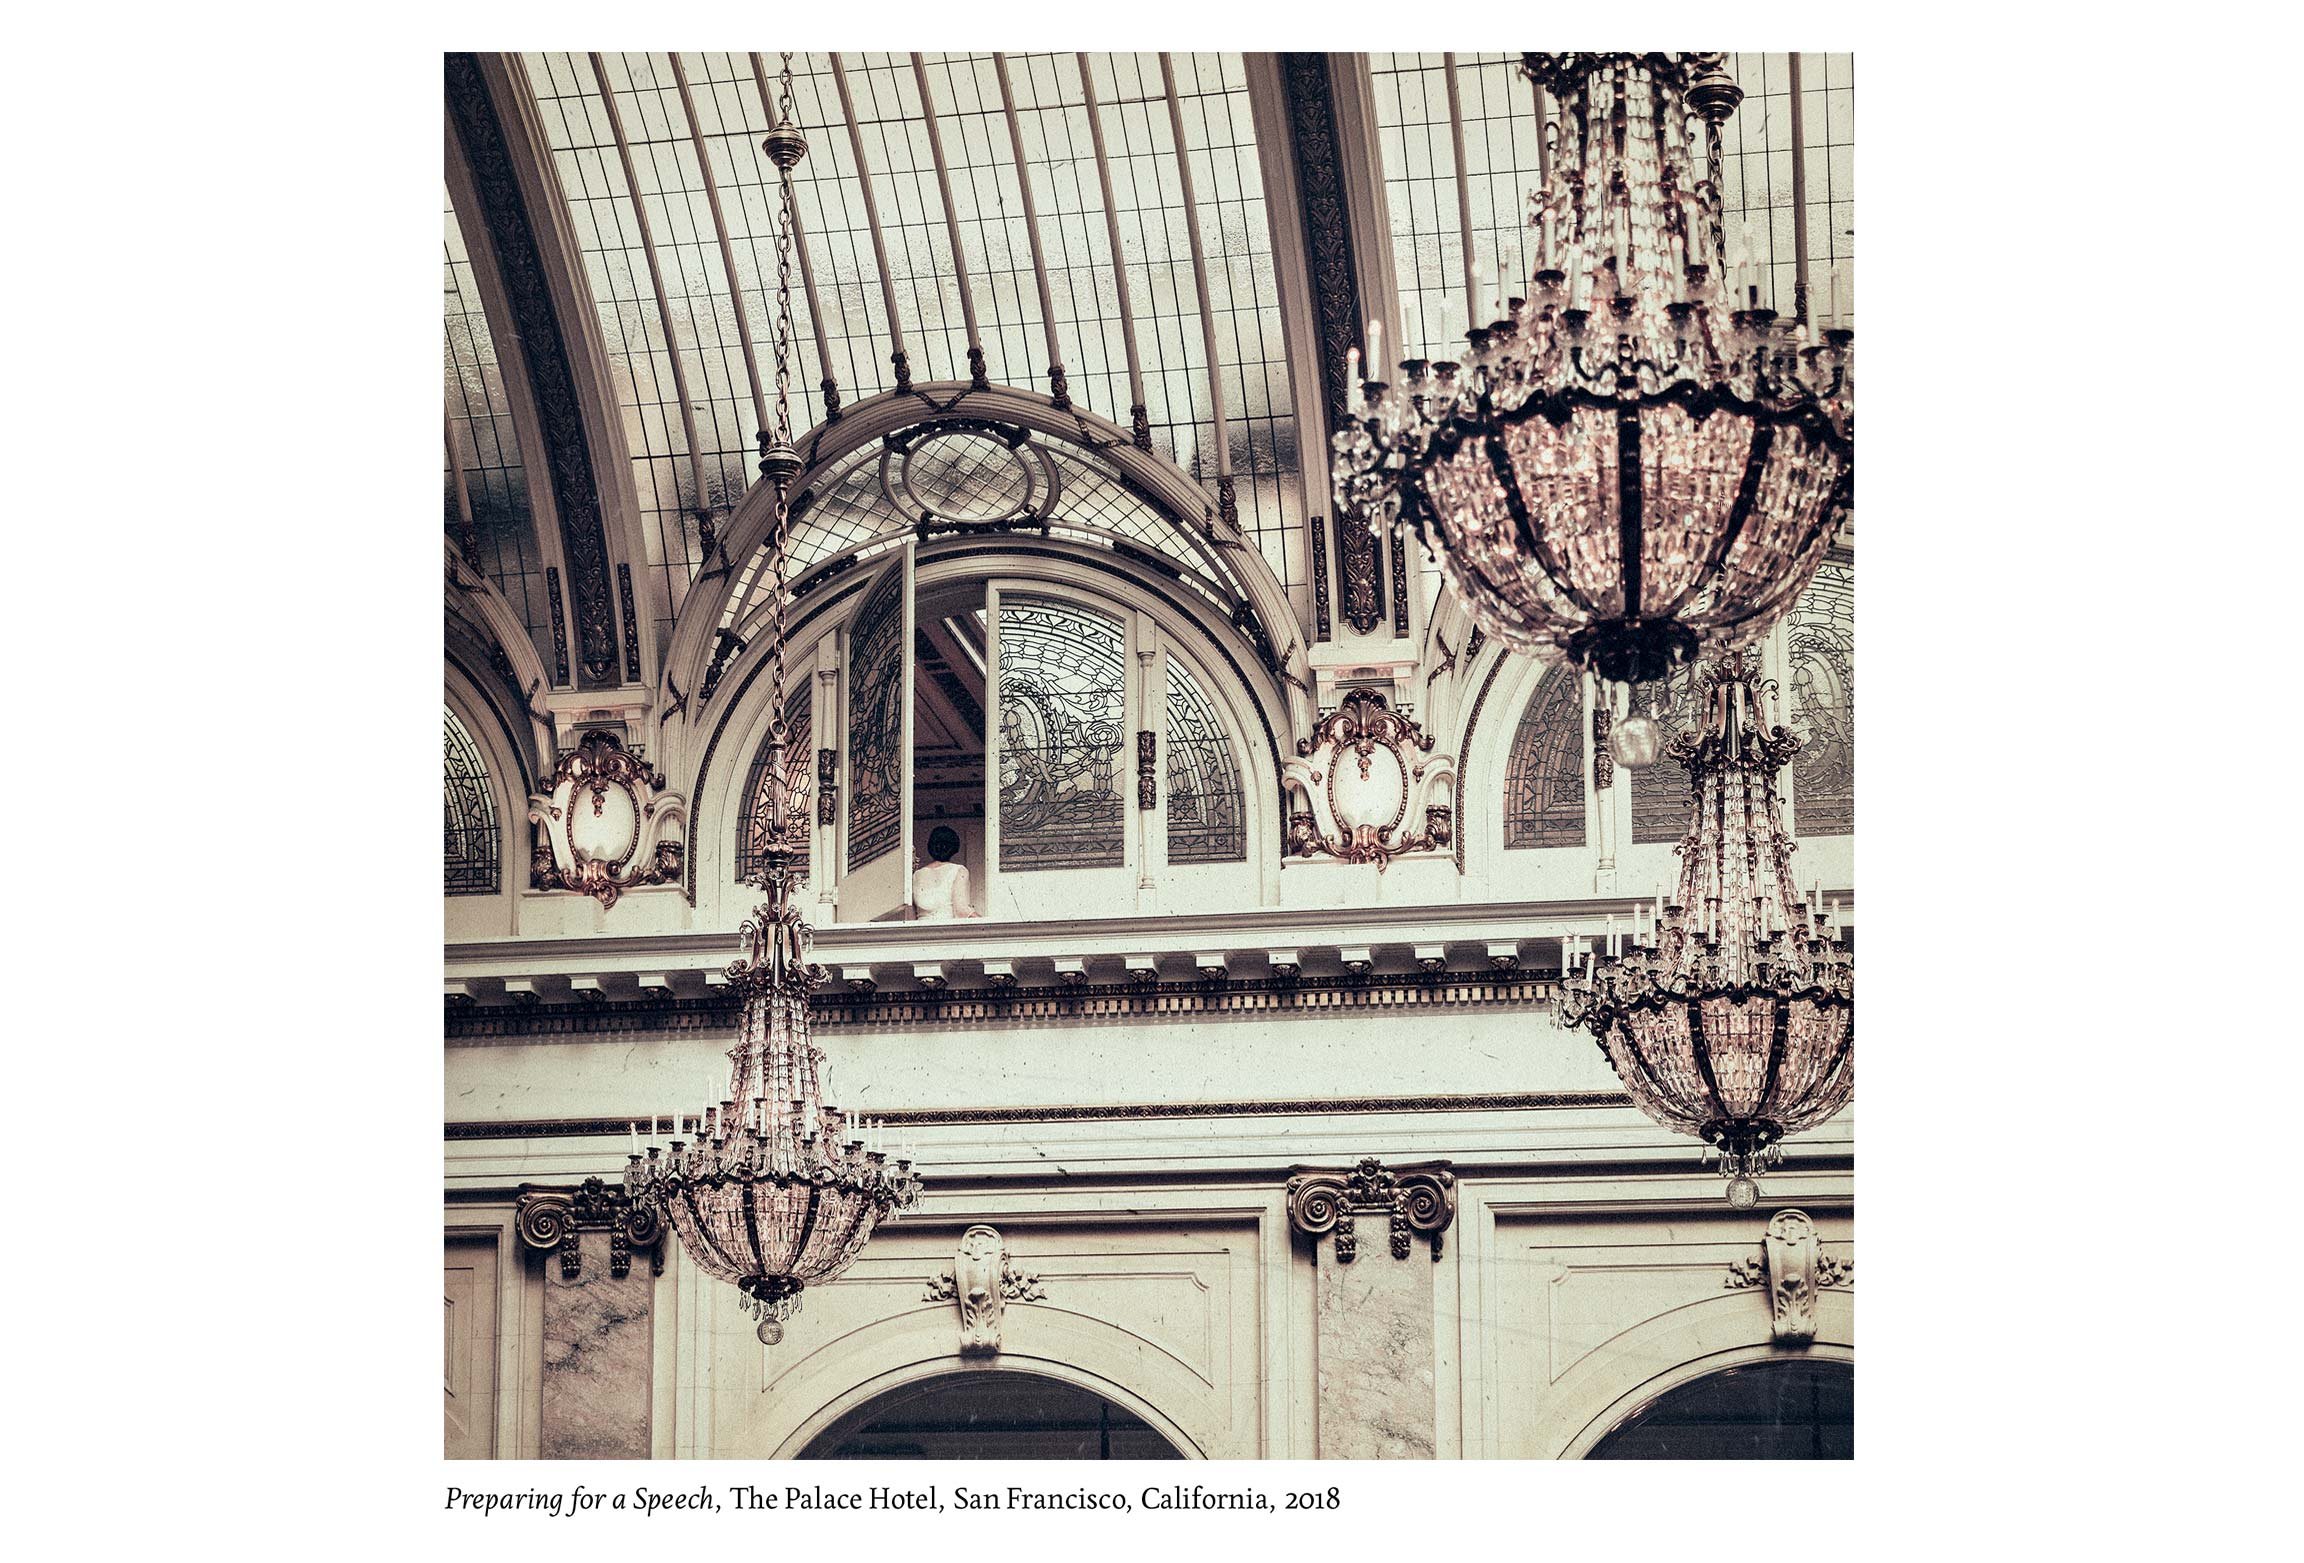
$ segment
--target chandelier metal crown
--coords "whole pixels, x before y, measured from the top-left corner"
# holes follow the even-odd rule
[[[1750,654],[1736,653],[1698,670],[1699,721],[1673,739],[1668,753],[1689,770],[1693,803],[1674,899],[1637,912],[1631,933],[1565,976],[1559,1014],[1562,1024],[1590,1030],[1637,1107],[1667,1128],[1701,1138],[1718,1151],[1731,1203],[1746,1209],[1758,1198],[1754,1176],[1779,1159],[1784,1137],[1825,1121],[1853,1100],[1853,956],[1842,939],[1836,913],[1795,888],[1790,861],[1794,846],[1781,826],[1777,774],[1801,746],[1797,734],[1765,722],[1761,700],[1774,686],[1756,679]]]
[[[806,141],[792,121],[791,54],[784,55],[776,123],[763,144],[780,173],[774,428],[760,430],[761,472],[775,492],[767,592],[773,605],[769,753],[765,774],[765,841],[751,882],[767,896],[739,931],[747,952],[725,970],[743,1005],[727,1097],[696,1115],[693,1141],[676,1113],[669,1144],[640,1147],[637,1126],[624,1184],[637,1206],[662,1214],[699,1268],[741,1290],[764,1343],[775,1343],[807,1286],[837,1277],[853,1263],[882,1220],[917,1203],[922,1187],[908,1152],[891,1152],[883,1128],[825,1102],[827,1063],[810,1036],[809,997],[826,974],[810,957],[813,934],[795,900],[811,855],[806,784],[786,766],[787,489],[802,465],[791,440],[788,391],[792,336],[791,263],[794,207],[791,171],[806,154]]]
[[[1522,70],[1560,105],[1561,166],[1547,153],[1543,189],[1531,200],[1538,261],[1529,298],[1511,300],[1505,318],[1470,331],[1461,361],[1403,360],[1397,385],[1373,377],[1356,387],[1353,420],[1334,437],[1333,488],[1342,513],[1417,533],[1478,625],[1515,650],[1572,662],[1614,682],[1664,678],[1675,664],[1752,645],[1815,574],[1853,500],[1853,331],[1815,329],[1760,305],[1758,287],[1724,277],[1719,127],[1742,96],[1716,54],[1568,53],[1523,55]],[[1706,125],[1709,175],[1699,179],[1691,162],[1690,114]]]

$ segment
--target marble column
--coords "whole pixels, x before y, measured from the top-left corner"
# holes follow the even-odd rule
[[[655,1278],[645,1256],[621,1278],[611,1274],[611,1234],[600,1229],[576,1233],[581,1261],[579,1276],[568,1280],[557,1257],[546,1261],[542,1317],[543,1351],[539,1454],[545,1459],[644,1459],[650,1457],[650,1420],[654,1350],[652,1307]]]

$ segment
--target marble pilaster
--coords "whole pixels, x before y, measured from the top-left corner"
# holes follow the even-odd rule
[[[654,1274],[645,1255],[622,1278],[612,1274],[610,1232],[596,1229],[577,1232],[581,1273],[569,1280],[557,1256],[544,1260],[542,1405],[539,1454],[546,1459],[644,1459],[650,1456]]]
[[[1375,1243],[1362,1242],[1352,1262],[1337,1260],[1333,1235],[1318,1240],[1316,1251],[1317,1325],[1317,1451],[1320,1459],[1432,1458],[1436,1451],[1436,1385],[1433,1261],[1420,1241],[1407,1259],[1393,1259],[1379,1230]]]

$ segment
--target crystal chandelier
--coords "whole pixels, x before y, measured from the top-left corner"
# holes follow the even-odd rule
[[[802,465],[790,440],[788,388],[792,333],[790,274],[794,207],[791,171],[806,153],[805,140],[791,122],[791,54],[784,57],[777,121],[763,145],[780,170],[775,427],[761,432],[761,472],[775,487],[769,590],[773,613],[770,755],[766,771],[766,841],[751,880],[768,898],[740,928],[746,954],[727,968],[728,980],[743,1002],[727,1097],[696,1115],[693,1130],[676,1114],[669,1144],[640,1147],[637,1126],[624,1184],[636,1204],[660,1213],[700,1269],[739,1288],[764,1344],[776,1342],[808,1285],[836,1278],[852,1264],[881,1221],[917,1202],[922,1187],[908,1153],[892,1152],[880,1127],[824,1102],[826,1059],[810,1038],[808,998],[825,973],[808,958],[813,936],[795,901],[809,859],[810,829],[804,786],[786,772],[786,489]]]
[[[1698,670],[1698,722],[1673,740],[1668,752],[1690,772],[1693,807],[1674,897],[1636,912],[1628,938],[1611,933],[1605,954],[1587,954],[1579,971],[1566,959],[1559,1020],[1591,1031],[1635,1104],[1653,1120],[1716,1148],[1730,1203],[1748,1209],[1758,1198],[1754,1177],[1780,1158],[1783,1138],[1827,1120],[1853,1096],[1853,959],[1838,926],[1838,910],[1798,894],[1789,863],[1794,846],[1780,825],[1777,774],[1801,745],[1796,734],[1766,723],[1760,701],[1773,686],[1756,680],[1749,653],[1733,653]]]
[[[1398,385],[1373,378],[1356,388],[1354,420],[1334,436],[1335,501],[1343,514],[1416,531],[1477,624],[1515,650],[1581,666],[1612,682],[1661,680],[1679,663],[1752,645],[1814,575],[1853,499],[1852,330],[1817,330],[1759,305],[1759,289],[1723,278],[1719,127],[1742,96],[1716,54],[1565,53],[1524,55],[1522,69],[1561,106],[1561,168],[1531,202],[1538,258],[1529,299],[1512,299],[1505,318],[1471,332],[1461,362],[1402,361]],[[1709,176],[1699,181],[1690,159],[1690,112],[1707,125]],[[1359,379],[1356,349],[1346,383]]]

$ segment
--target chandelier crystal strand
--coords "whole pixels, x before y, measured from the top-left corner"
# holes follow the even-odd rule
[[[790,440],[789,365],[793,344],[790,274],[794,205],[791,171],[806,154],[805,140],[791,119],[791,54],[785,53],[775,124],[762,145],[780,171],[774,427],[760,431],[761,473],[774,487],[769,573],[773,644],[766,839],[752,883],[768,897],[740,927],[745,954],[726,969],[742,1007],[727,1096],[698,1115],[692,1142],[675,1113],[668,1142],[639,1149],[637,1124],[625,1181],[634,1202],[659,1212],[701,1270],[740,1289],[763,1344],[779,1341],[807,1286],[835,1278],[852,1264],[879,1224],[918,1202],[922,1186],[908,1154],[890,1154],[878,1129],[824,1101],[825,1060],[810,1035],[809,997],[825,973],[810,958],[813,932],[801,916],[795,895],[809,863],[810,829],[803,791],[786,767],[787,492],[802,463]]]
[[[1530,220],[1543,239],[1529,298],[1510,300],[1505,318],[1469,331],[1460,361],[1402,360],[1398,385],[1372,377],[1357,388],[1353,418],[1334,438],[1333,488],[1342,513],[1417,533],[1478,625],[1516,650],[1593,669],[1614,683],[1661,679],[1679,663],[1752,645],[1816,572],[1853,500],[1853,333],[1833,324],[1816,334],[1760,305],[1758,287],[1723,277],[1718,178],[1699,179],[1691,159],[1690,113],[1700,114],[1714,135],[1739,95],[1714,54],[1528,54],[1522,68],[1558,108],[1562,142]]]
[[[1765,721],[1762,700],[1774,685],[1757,680],[1749,653],[1735,653],[1699,669],[1696,719],[1668,751],[1691,775],[1692,809],[1674,899],[1635,909],[1632,934],[1564,975],[1559,1016],[1563,1025],[1590,1030],[1633,1101],[1649,1118],[1716,1149],[1731,1204],[1748,1209],[1757,1199],[1756,1177],[1781,1157],[1784,1138],[1829,1119],[1854,1097],[1853,958],[1838,928],[1838,910],[1798,891],[1790,864],[1794,846],[1781,825],[1777,775],[1801,747],[1797,735]]]

